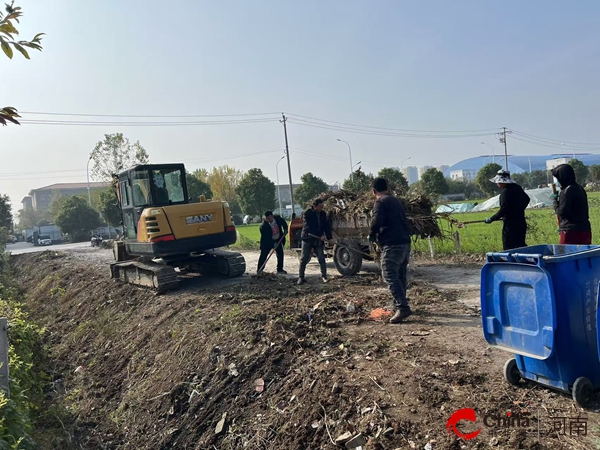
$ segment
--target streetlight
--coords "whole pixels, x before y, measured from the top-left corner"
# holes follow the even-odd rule
[[[492,158],[494,164],[495,162],[495,150],[492,144],[481,141],[480,144],[489,145],[491,148],[492,146]]]
[[[351,173],[352,173],[354,166],[352,163],[352,159],[351,148],[349,143],[343,140],[339,139],[336,140],[342,142],[343,142],[347,144],[349,152],[349,157],[351,169]]]
[[[354,171],[354,167],[355,167],[360,165],[362,161],[357,162],[359,163],[354,164],[351,168],[352,174]]]
[[[88,159],[86,171],[87,173],[87,184],[88,202],[88,203],[91,208],[91,195],[90,190],[89,171],[89,164],[92,158],[92,155],[90,155],[89,159]]]
[[[400,167],[402,171],[403,167],[403,166],[405,162],[411,159],[411,156],[409,156],[409,157],[402,161],[401,166],[402,167]]]
[[[286,155],[284,155],[278,160],[276,164],[277,182],[278,204],[279,202],[279,213],[281,216],[282,212],[282,208],[280,191],[279,178],[278,169],[278,165],[282,160],[286,158]]]

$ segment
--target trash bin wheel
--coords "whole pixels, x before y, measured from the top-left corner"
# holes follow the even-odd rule
[[[517,366],[516,359],[512,358],[507,360],[504,366],[504,377],[507,382],[512,385],[518,385],[521,379],[521,375],[519,370]]]
[[[574,401],[578,406],[583,407],[587,406],[589,403],[593,394],[593,386],[589,379],[581,377],[576,379],[573,385],[572,392],[572,396]]]

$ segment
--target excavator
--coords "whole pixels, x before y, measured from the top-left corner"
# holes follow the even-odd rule
[[[196,273],[235,277],[245,274],[246,265],[242,254],[219,249],[236,243],[236,231],[228,204],[221,201],[207,201],[204,194],[194,202],[188,196],[185,168],[183,164],[148,164],[135,166],[114,175],[112,184],[121,210],[123,230],[123,239],[114,242],[113,250],[115,262],[110,265],[111,278],[148,288],[162,293],[177,287],[179,273]]]

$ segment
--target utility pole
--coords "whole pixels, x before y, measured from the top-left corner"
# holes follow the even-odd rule
[[[502,127],[502,132],[501,130],[498,134],[499,142],[504,145],[505,153],[505,170],[508,171],[508,161],[507,146],[507,142],[506,135],[511,133],[506,127]]]
[[[288,170],[289,181],[290,195],[291,205],[292,217],[295,213],[295,206],[293,192],[293,188],[290,159],[288,141],[286,124],[287,120],[286,116],[282,112],[282,120],[279,122],[283,123],[285,140],[285,144],[287,160]]]

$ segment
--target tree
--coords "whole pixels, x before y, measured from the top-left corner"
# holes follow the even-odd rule
[[[600,165],[592,165],[590,166],[589,167],[589,173],[588,178],[593,182],[600,182]]]
[[[243,172],[227,165],[222,165],[224,166],[215,167],[209,172],[206,180],[210,186],[214,199],[228,202],[232,213],[235,214],[240,214],[241,210],[238,197],[236,190],[243,176]]]
[[[109,226],[118,226],[122,221],[121,211],[118,203],[118,199],[114,191],[110,188],[99,191],[97,202],[97,210]]]
[[[521,173],[519,174],[513,174],[511,177],[515,182],[525,189],[525,188],[529,188],[529,178],[527,173]]]
[[[12,227],[13,218],[11,210],[10,200],[8,196],[0,194],[0,228],[4,228],[11,231]]]
[[[30,229],[37,226],[48,225],[53,221],[49,211],[37,211],[33,209],[23,210],[22,208],[18,213],[19,228],[23,230]]]
[[[384,178],[397,189],[399,190],[401,194],[408,192],[409,188],[408,182],[403,173],[397,169],[393,168],[387,168],[387,167],[380,170],[378,174],[378,177]]]
[[[204,182],[208,183],[209,175],[208,169],[200,168],[195,170],[192,173],[193,176]]]
[[[258,168],[252,168],[242,178],[236,190],[239,197],[240,204],[244,213],[251,215],[262,215],[265,211],[273,209],[275,204],[275,184],[270,180],[264,176],[262,170]]]
[[[478,173],[475,180],[475,183],[483,193],[489,196],[495,196],[500,190],[495,183],[489,181],[496,176],[497,172],[503,168],[499,164],[493,163],[489,163],[482,168]]]
[[[424,193],[429,196],[440,196],[445,194],[448,192],[449,188],[445,178],[442,172],[434,168],[430,168],[424,172],[420,180]]]
[[[586,165],[579,160],[575,159],[571,159],[569,163],[572,167],[574,171],[577,182],[583,184],[587,181],[589,169]]]
[[[93,160],[92,178],[102,181],[108,181],[112,180],[112,175],[137,164],[146,164],[150,161],[148,154],[138,141],[131,145],[128,138],[124,137],[122,133],[116,133],[114,134],[106,134],[104,141],[99,141],[90,155],[90,159]]]
[[[5,4],[6,13],[0,12],[0,46],[7,57],[11,60],[14,54],[13,48],[22,54],[26,59],[30,59],[29,55],[25,47],[42,51],[41,40],[44,33],[39,33],[30,41],[15,41],[13,37],[19,34],[18,30],[15,28],[14,23],[19,23],[19,19],[23,14],[20,7],[14,7],[14,0],[9,4]],[[7,125],[7,121],[19,125],[18,119],[19,115],[16,108],[8,106],[6,107],[0,107],[0,124]]]
[[[359,166],[359,169],[352,173],[349,178],[344,181],[343,185],[343,189],[353,192],[358,193],[369,191],[372,187],[372,183],[374,178],[372,174],[365,174]]]
[[[65,201],[60,211],[56,220],[56,225],[59,226],[64,233],[68,233],[73,241],[81,241],[85,240],[89,237],[89,233],[101,225],[101,219],[97,212],[88,205],[87,201],[80,197],[72,196]]]
[[[531,189],[535,189],[542,185],[546,185],[547,187],[548,181],[548,172],[544,170],[536,170],[528,174],[529,188]]]
[[[329,187],[325,181],[321,178],[314,175],[310,172],[308,172],[301,176],[302,183],[295,191],[295,196],[297,200],[301,203],[307,203],[318,196],[322,193],[328,191]]]
[[[210,199],[213,197],[213,193],[211,189],[209,184],[197,177],[193,174],[186,172],[186,179],[188,191],[188,195],[192,202],[198,202],[201,195],[205,195],[206,199]]]

